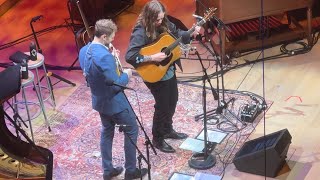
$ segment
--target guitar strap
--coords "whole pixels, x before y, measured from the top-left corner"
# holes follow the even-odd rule
[[[177,65],[182,72],[183,72],[183,69],[180,58],[179,60],[175,61],[175,65],[176,63]]]
[[[103,73],[103,69],[97,64],[92,56],[90,57],[86,57],[85,59],[85,63],[86,65],[86,61],[90,58],[92,59],[92,62],[95,67],[97,67],[98,70],[102,73]],[[87,50],[85,55],[88,56],[88,54],[89,50],[92,55],[92,50],[91,45],[94,44],[98,44],[104,46],[109,53],[109,48],[102,44],[98,43],[91,42]],[[83,72],[84,70],[83,74],[86,80],[87,84],[88,88],[89,86],[88,80],[87,76],[85,67],[86,67],[84,64],[84,68]],[[120,75],[120,71],[118,66],[115,67],[117,68],[116,71],[119,76]]]

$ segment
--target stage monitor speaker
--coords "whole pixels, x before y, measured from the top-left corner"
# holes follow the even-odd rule
[[[285,161],[289,146],[292,138],[290,134],[286,128],[282,130],[278,131],[268,135],[246,142],[241,149],[237,152],[233,161],[234,165],[240,171],[260,175],[270,177],[275,177],[281,169],[285,163]],[[265,156],[266,158],[266,169],[265,166]],[[264,152],[264,147],[266,148]]]

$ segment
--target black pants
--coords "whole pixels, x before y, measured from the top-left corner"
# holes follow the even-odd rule
[[[155,83],[151,83],[145,82],[145,83],[150,90],[155,100],[155,110],[153,118],[153,125],[152,129],[153,139],[156,141],[162,140],[164,135],[169,133],[173,130],[172,123],[173,123],[172,118],[175,112],[176,106],[178,99],[178,94],[177,81],[175,75],[174,77],[168,80],[164,81],[160,81]]]

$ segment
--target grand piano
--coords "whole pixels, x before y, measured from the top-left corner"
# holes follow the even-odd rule
[[[307,37],[309,46],[312,40],[311,35],[311,21],[313,0],[264,0],[262,6],[260,0],[196,0],[196,13],[202,16],[205,12],[207,7],[216,7],[217,9],[215,16],[223,22],[226,26],[220,25],[223,23],[215,23],[212,30],[217,32],[212,38],[212,42],[214,51],[223,57],[223,63],[225,64],[229,62],[226,55],[232,56],[236,56],[240,53],[250,50],[261,48],[262,46],[261,40],[264,39],[263,43],[264,47],[272,46],[281,43],[293,41]],[[297,9],[304,9],[307,17],[307,26],[303,27],[300,23],[287,14],[286,22],[278,18],[280,14],[286,14],[286,12]],[[261,27],[264,27],[265,31],[261,33]],[[262,21],[259,20],[260,17],[264,17]],[[220,36],[221,34],[221,43],[220,40]]]
[[[34,143],[19,126],[16,119],[11,117],[5,110],[4,105],[5,102],[20,92],[21,80],[20,65],[14,65],[16,66],[11,66],[0,72],[0,145],[0,179],[40,180],[52,180],[53,171],[53,153],[48,149],[34,144]],[[14,130],[10,129],[6,126],[10,124],[16,129]],[[13,116],[17,118],[17,115]]]

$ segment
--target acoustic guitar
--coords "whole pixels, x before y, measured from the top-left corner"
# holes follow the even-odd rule
[[[176,39],[168,33],[162,33],[155,42],[147,46],[142,48],[139,53],[142,55],[146,56],[155,54],[159,52],[164,52],[168,57],[160,62],[145,62],[140,64],[136,69],[137,73],[141,76],[144,81],[152,83],[156,82],[161,80],[166,73],[170,65],[180,58],[181,54],[181,50],[178,46],[182,39],[181,37]],[[215,11],[218,8],[209,8],[208,12],[205,15],[205,17],[190,29],[187,31],[189,35],[194,31],[196,26],[200,26],[204,24],[207,20],[213,16]]]
[[[85,27],[85,29],[82,29],[77,33],[76,38],[78,46],[79,49],[87,44],[93,40],[94,26],[89,26],[83,11],[81,8],[81,6],[79,0],[77,0],[76,3],[81,16],[83,22]]]

